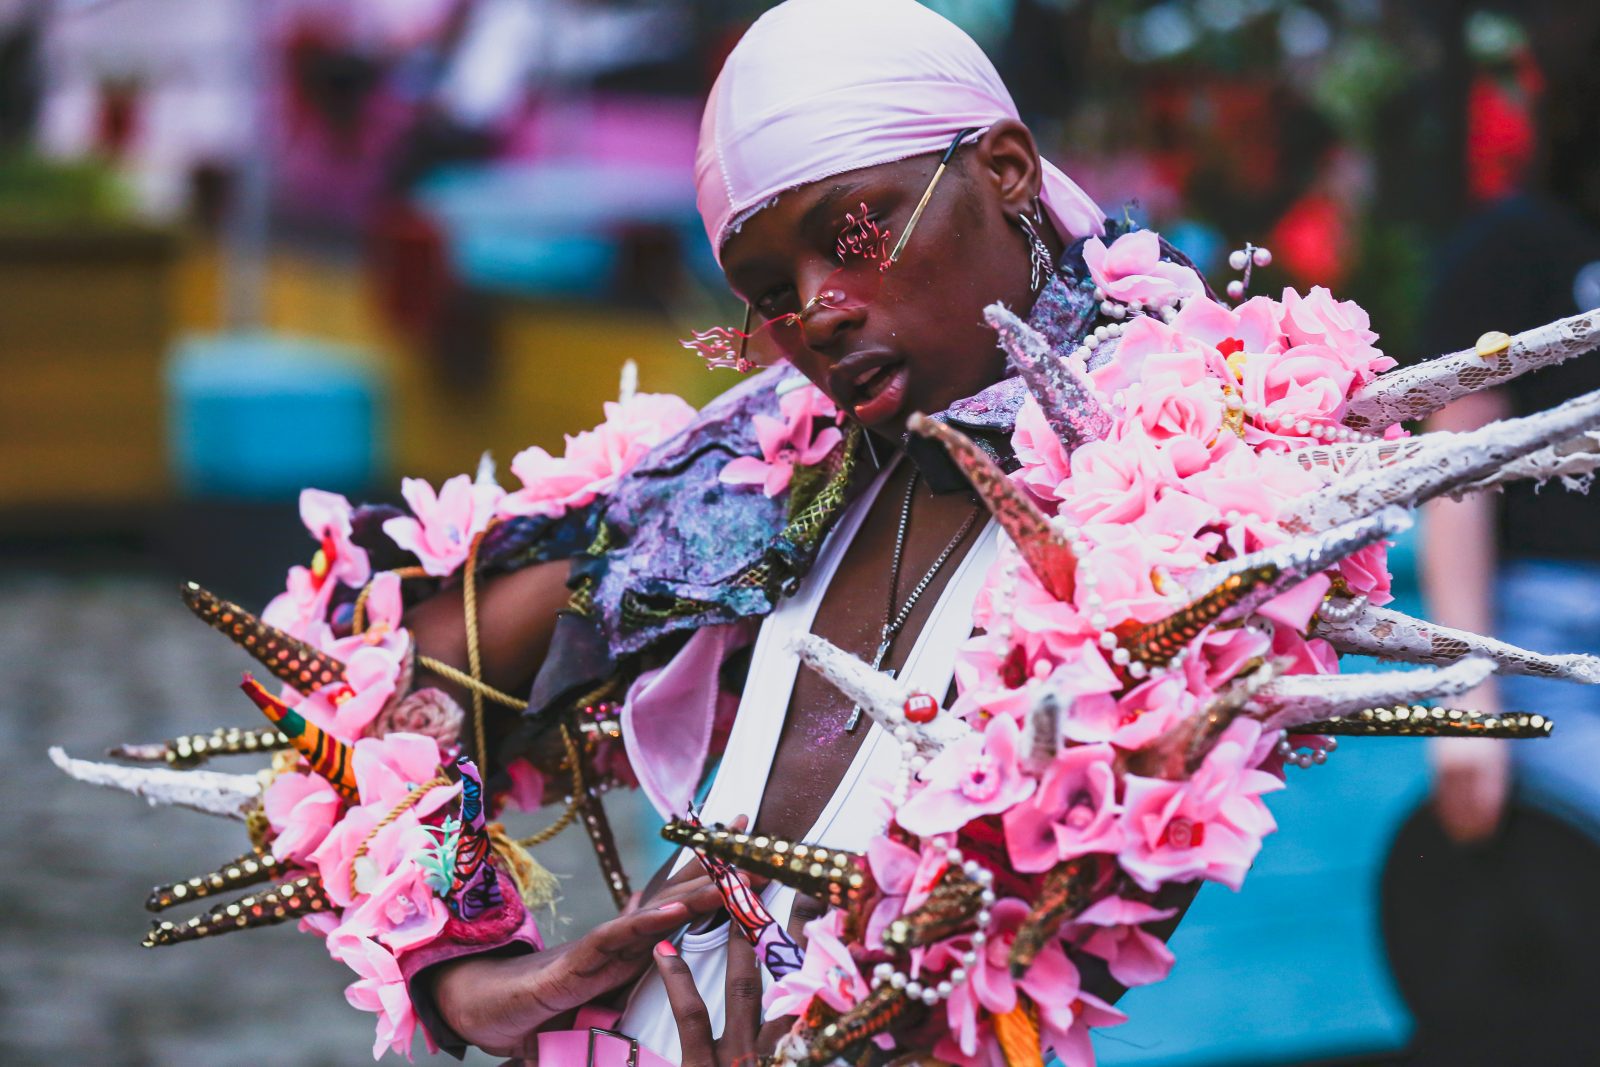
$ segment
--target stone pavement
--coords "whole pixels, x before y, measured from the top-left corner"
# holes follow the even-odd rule
[[[242,825],[173,809],[154,810],[129,796],[71,782],[49,763],[45,750],[57,743],[77,757],[95,758],[120,741],[152,741],[223,725],[255,725],[254,712],[237,690],[238,673],[251,662],[185,611],[170,580],[133,573],[39,573],[0,567],[0,747],[8,762],[0,781],[0,809],[9,817],[0,841],[0,1062],[12,1067],[36,1064],[159,1065],[337,1065],[370,1063],[374,1017],[346,1006],[341,989],[355,976],[327,957],[318,940],[285,926],[151,951],[138,944],[151,918],[142,905],[151,885],[211,869],[248,847]],[[612,913],[584,836],[574,828],[539,851],[541,861],[568,879],[555,941]],[[625,857],[651,844],[639,799],[616,794],[608,800]],[[216,765],[225,770],[252,770],[258,759],[237,756]],[[520,833],[542,826],[547,814],[511,826]],[[642,882],[644,860],[633,860],[629,870]],[[475,1053],[468,1063],[496,1062]]]

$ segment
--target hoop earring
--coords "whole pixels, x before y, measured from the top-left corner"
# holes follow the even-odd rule
[[[1040,236],[1033,220],[1025,214],[1018,214],[1017,223],[1022,230],[1029,247],[1030,265],[1030,282],[1032,290],[1036,294],[1043,288],[1047,280],[1054,271],[1054,258],[1049,249]]]

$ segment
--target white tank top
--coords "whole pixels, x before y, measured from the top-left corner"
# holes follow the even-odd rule
[[[891,471],[893,462],[849,509],[825,541],[813,568],[794,595],[781,602],[761,624],[737,716],[702,812],[706,821],[727,823],[740,815],[755,817],[786,717],[773,711],[787,708],[800,664],[788,647],[796,635],[810,632],[817,610],[844,554]],[[998,526],[991,518],[951,576],[898,676],[913,689],[943,695],[951,682],[957,648],[971,633],[973,608],[982,580],[994,557]],[[884,829],[884,798],[898,766],[898,744],[873,723],[839,785],[804,840],[838,849],[864,851],[870,840]],[[682,1061],[677,1026],[661,982],[653,968],[636,985],[617,1028],[673,1064]],[[724,1021],[725,944],[731,927],[725,922],[712,931],[685,934],[680,949],[708,1009],[714,1033],[721,1035]],[[772,882],[761,895],[776,920],[787,925],[795,890]],[[686,850],[677,860],[675,870],[692,857]]]

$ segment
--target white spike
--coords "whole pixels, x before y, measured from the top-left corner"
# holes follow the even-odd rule
[[[906,728],[922,753],[930,756],[969,733],[972,728],[943,709],[927,724],[908,723],[904,717],[904,704],[911,694],[905,686],[821,637],[805,634],[794,639],[790,647],[802,661],[868,714],[878,724],[891,732],[901,727]]]
[[[262,782],[255,776],[199,770],[179,771],[163,768],[121,766],[71,758],[57,745],[48,749],[51,761],[72,778],[88,783],[116,789],[144,798],[153,806],[178,806],[208,814],[243,820],[247,811],[256,805],[262,792]]]
[[[1590,431],[1531,453],[1506,465],[1500,472],[1450,491],[1444,494],[1458,501],[1475,492],[1501,489],[1507,484],[1517,481],[1531,481],[1540,486],[1559,477],[1567,490],[1586,492],[1593,477],[1600,468],[1600,431]]]
[[[618,395],[619,401],[625,403],[630,400],[637,394],[639,382],[638,364],[631,358],[625,360],[621,368],[619,380]]]
[[[1411,507],[1451,490],[1496,475],[1509,464],[1543,448],[1600,426],[1600,389],[1534,415],[1498,421],[1471,432],[1426,434],[1417,448],[1399,462],[1347,477],[1288,502],[1279,512],[1279,521],[1292,530],[1323,530],[1387,506]]]
[[[1053,689],[1043,688],[1036,697],[1023,726],[1020,748],[1027,769],[1036,774],[1042,774],[1053,760],[1060,746],[1060,716],[1061,703],[1058,695]]]
[[[1265,714],[1268,729],[1285,729],[1370,708],[1414,703],[1461,694],[1477,686],[1493,673],[1496,665],[1488,658],[1467,658],[1443,668],[1420,668],[1415,670],[1335,675],[1293,675],[1281,677],[1257,692],[1251,704]]]
[[[476,486],[483,487],[497,486],[496,464],[491,451],[485,450],[480,456],[477,467],[474,481]]]
[[[1102,405],[1092,385],[1071,363],[1053,350],[1046,339],[1002,304],[996,303],[985,308],[985,320],[998,332],[1001,346],[1018,369],[1052,429],[1068,452],[1085,443],[1106,438],[1114,427],[1112,416]]]
[[[1434,623],[1385,608],[1368,605],[1348,620],[1335,622],[1319,617],[1315,627],[1315,636],[1325,638],[1342,654],[1367,655],[1394,661],[1445,665],[1469,656],[1493,660],[1499,673],[1557,678],[1584,684],[1600,684],[1600,657],[1581,654],[1543,655],[1488,637]]]
[[[1527,372],[1560,363],[1600,346],[1600,314],[1590,312],[1555,321],[1514,336],[1507,348],[1486,358],[1473,348],[1384,373],[1358,392],[1347,404],[1344,424],[1358,430],[1380,432],[1393,424],[1425,418],[1462,396],[1510,381]]]

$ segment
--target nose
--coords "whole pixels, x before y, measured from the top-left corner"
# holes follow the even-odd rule
[[[837,285],[837,276],[832,272],[823,279],[801,313],[801,328],[803,340],[808,348],[825,356],[836,357],[839,346],[849,333],[860,328],[865,318],[865,306],[849,300]]]

